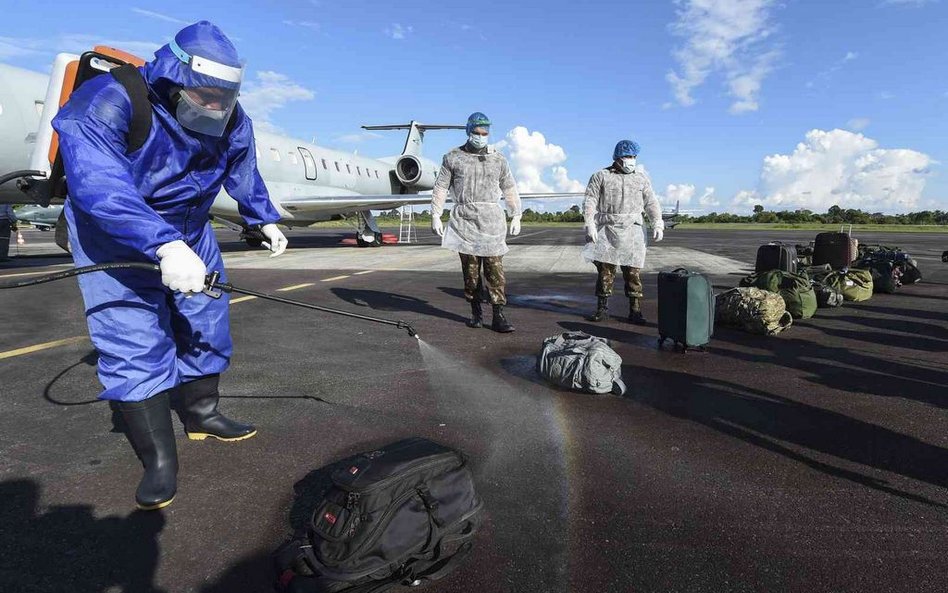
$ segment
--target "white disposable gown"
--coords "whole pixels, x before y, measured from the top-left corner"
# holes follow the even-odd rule
[[[507,226],[504,212],[498,201],[500,197],[504,197],[507,212],[511,218],[522,214],[522,206],[516,184],[505,157],[489,146],[482,154],[468,152],[462,148],[456,148],[444,156],[443,163],[432,193],[432,216],[438,217],[442,215],[449,189],[453,198],[453,207],[442,241],[442,247],[464,254],[479,256],[501,256],[509,252],[506,242]]]
[[[593,174],[586,188],[584,203],[584,217],[587,224],[592,220],[597,230],[596,242],[587,242],[582,256],[589,261],[595,261],[617,265],[644,268],[646,247],[643,213],[647,215],[650,225],[654,228],[664,228],[661,207],[653,191],[650,179],[644,171],[640,170],[626,174],[609,167]]]

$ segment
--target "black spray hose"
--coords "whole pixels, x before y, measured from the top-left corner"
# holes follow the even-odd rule
[[[392,326],[407,330],[410,336],[420,339],[418,335],[408,323],[400,320],[391,320],[364,315],[289,299],[236,287],[228,283],[219,282],[220,272],[214,272],[205,279],[206,286],[204,293],[213,298],[220,298],[220,293],[214,290],[228,293],[232,292],[309,309]],[[159,265],[140,262],[117,262],[99,264],[72,269],[14,283],[0,285],[0,289],[9,289],[27,287],[64,279],[93,272],[118,269],[135,269],[154,272],[160,272]]]
[[[219,290],[226,293],[236,293],[308,309],[384,324],[407,330],[410,336],[420,339],[418,335],[408,323],[400,320],[389,320],[350,312],[303,302],[241,288],[219,281],[219,272],[215,272],[207,277],[207,285],[209,290]],[[212,296],[216,295],[205,291]]]
[[[0,185],[2,185],[13,180],[25,177],[37,177],[35,176],[46,177],[46,172],[35,170],[18,170],[4,175],[0,175]]]

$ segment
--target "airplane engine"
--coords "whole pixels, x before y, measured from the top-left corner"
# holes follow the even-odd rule
[[[418,191],[430,190],[434,187],[436,176],[434,163],[422,159],[413,155],[402,155],[395,164],[395,175],[401,185],[407,189]]]

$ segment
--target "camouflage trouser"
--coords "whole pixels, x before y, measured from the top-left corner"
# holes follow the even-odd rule
[[[483,289],[481,270],[483,267],[483,277],[486,281],[490,305],[506,305],[505,293],[506,283],[502,260],[502,256],[494,256],[482,257],[464,254],[459,254],[461,261],[464,280],[464,293],[467,301],[482,300],[481,296]]]
[[[596,295],[599,297],[608,297],[612,295],[616,272],[617,265],[594,261],[598,271],[598,278],[596,286]],[[643,291],[643,287],[640,276],[640,269],[628,266],[621,266],[621,270],[623,275],[625,288],[625,295],[630,298],[641,298],[644,296]]]

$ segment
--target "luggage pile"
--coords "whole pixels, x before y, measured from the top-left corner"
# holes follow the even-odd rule
[[[892,247],[881,245],[866,245],[859,248],[858,259],[854,267],[867,270],[872,274],[875,292],[893,293],[902,286],[919,282],[923,278],[915,259],[897,247]]]
[[[899,287],[918,282],[922,279],[916,260],[899,248],[881,245],[861,245],[851,236],[851,228],[847,231],[819,233],[809,245],[798,244],[794,246],[775,241],[761,246],[757,252],[754,273],[742,279],[737,288],[717,296],[716,316],[719,322],[761,335],[774,335],[790,327],[793,319],[808,319],[820,308],[840,307],[845,301],[858,302],[870,299],[874,292],[894,293]]]

